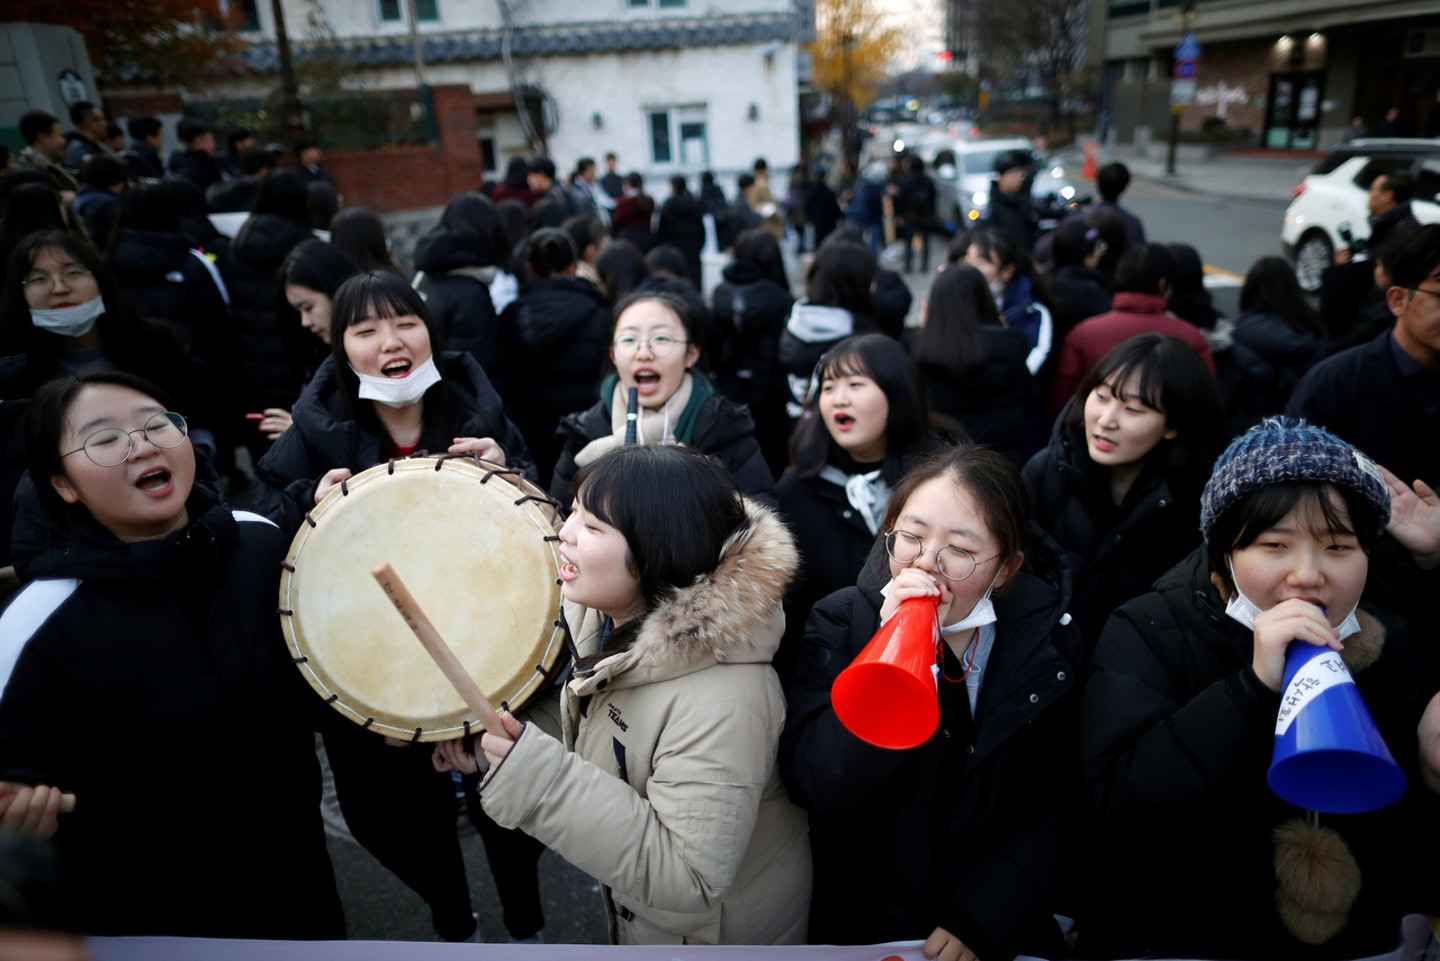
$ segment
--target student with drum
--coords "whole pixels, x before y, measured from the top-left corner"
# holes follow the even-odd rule
[[[811,879],[804,815],[787,798],[775,761],[785,708],[780,685],[770,665],[783,631],[781,599],[798,562],[793,539],[774,513],[742,497],[732,477],[710,459],[677,446],[631,445],[602,456],[576,473],[574,509],[559,535],[564,615],[578,648],[574,671],[562,692],[562,739],[505,715],[506,731],[486,733],[479,742],[490,768],[478,787],[486,811],[502,825],[519,827],[602,883],[614,942],[626,944],[755,944],[803,942]],[[462,741],[449,741],[436,749],[437,766],[477,770]]]
[[[1051,958],[1065,955],[1055,918],[1065,864],[1067,828],[1080,796],[1075,744],[1082,643],[1068,620],[1068,580],[1054,550],[1032,535],[1024,486],[1016,468],[1000,453],[974,444],[941,449],[906,473],[894,489],[882,522],[884,553],[876,551],[855,584],[820,601],[809,616],[790,681],[787,725],[781,745],[781,767],[790,796],[808,811],[816,878],[809,936],[814,944],[862,944],[925,938],[924,955],[946,961],[1007,961],[1018,953]],[[889,750],[865,742],[840,723],[830,695],[837,678],[906,599],[938,598],[936,659],[939,725],[927,741],[911,749]]]
[[[610,333],[610,357],[615,370],[602,381],[599,401],[588,410],[563,417],[558,432],[564,442],[550,488],[551,495],[564,506],[572,499],[572,480],[578,470],[625,443],[629,390],[635,387],[638,395],[637,443],[644,444],[679,444],[700,450],[730,472],[744,495],[770,497],[775,483],[754,435],[754,423],[748,410],[719,393],[707,376],[695,370],[704,336],[694,312],[683,300],[665,292],[649,291],[625,297],[615,308]]]
[[[471,454],[524,470],[533,481],[533,468],[519,431],[504,417],[502,402],[472,355],[438,352],[423,299],[402,279],[387,271],[371,271],[346,280],[335,293],[331,310],[330,357],[323,362],[293,410],[293,422],[257,465],[254,506],[293,534],[308,511],[345,480],[379,463],[425,450],[436,453]],[[430,767],[428,749],[387,747],[380,737],[335,716],[322,730],[342,812],[355,838],[428,903],[437,934],[448,941],[466,940],[476,929],[455,823],[454,787]],[[496,830],[475,805],[470,814],[486,843],[504,905],[507,929],[513,940],[534,937],[543,925],[535,876],[539,848],[522,835]]]
[[[1155,590],[1122,606],[1105,625],[1084,696],[1082,764],[1104,825],[1094,844],[1104,854],[1086,867],[1092,905],[1078,917],[1079,948],[1085,957],[1350,958],[1393,951],[1404,913],[1436,913],[1434,827],[1440,801],[1433,792],[1437,709],[1425,710],[1437,687],[1433,650],[1400,619],[1373,607],[1366,598],[1370,558],[1391,514],[1392,493],[1376,464],[1334,435],[1299,420],[1273,417],[1236,439],[1219,458],[1202,496],[1200,520],[1206,542],[1156,583]],[[1367,813],[1324,816],[1283,801],[1266,782],[1277,740],[1288,649],[1312,646],[1336,651],[1409,785],[1396,803]],[[1414,551],[1417,532],[1398,522],[1390,532]]]
[[[288,540],[269,520],[225,506],[197,463],[186,421],[156,388],[125,373],[106,371],[64,377],[38,388],[28,410],[26,443],[44,538],[24,546],[30,581],[0,620],[0,825],[54,838],[63,862],[75,926],[89,934],[288,939],[344,937],[344,924],[320,817],[320,775],[313,748],[313,699],[291,664],[274,612],[279,568]],[[75,796],[74,813],[61,813],[54,787]]]

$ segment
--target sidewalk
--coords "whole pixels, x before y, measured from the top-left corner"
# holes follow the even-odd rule
[[[1315,165],[1318,158],[1292,154],[1268,155],[1259,151],[1239,151],[1212,155],[1212,148],[1198,145],[1180,145],[1177,152],[1175,176],[1165,174],[1167,145],[1163,143],[1152,143],[1141,156],[1134,146],[1119,146],[1101,153],[1100,164],[1118,160],[1126,165],[1134,177],[1188,192],[1230,199],[1271,203],[1282,206],[1288,204],[1295,188]],[[1080,159],[1079,151],[1075,149],[1073,162],[1078,166]]]

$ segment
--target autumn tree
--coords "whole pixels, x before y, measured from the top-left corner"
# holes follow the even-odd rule
[[[816,6],[816,40],[807,47],[812,58],[814,84],[833,96],[848,135],[857,110],[870,103],[893,58],[900,48],[903,37],[899,28],[886,22],[874,0],[819,0]]]
[[[236,11],[223,12],[219,0],[5,0],[4,17],[7,21],[48,23],[72,27],[83,35],[92,64],[105,79],[143,79],[165,82],[189,82],[207,75],[217,63],[236,54],[244,44],[237,31]]]

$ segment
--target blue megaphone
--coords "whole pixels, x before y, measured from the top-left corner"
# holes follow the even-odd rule
[[[1329,814],[1353,814],[1377,810],[1397,801],[1406,789],[1406,778],[1390,754],[1338,651],[1295,641],[1288,647],[1281,706],[1277,719],[1275,748],[1266,781],[1280,798],[1299,807]]]

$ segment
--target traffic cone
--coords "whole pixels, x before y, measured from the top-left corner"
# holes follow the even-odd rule
[[[938,728],[939,712],[936,674],[938,633],[936,615],[940,597],[928,596],[903,600],[895,614],[882,627],[849,666],[837,677],[832,687],[832,704],[841,723],[853,734],[873,746],[898,750],[913,748],[927,741]]]
[[[1083,146],[1084,158],[1081,175],[1083,179],[1093,182],[1098,178],[1098,161],[1099,147],[1098,142],[1089,139]]]
[[[1389,751],[1338,652],[1302,642],[1293,642],[1287,651],[1284,689],[1277,723],[1274,753],[1266,779],[1274,792],[1285,801],[1305,809],[1330,814],[1353,814],[1377,810],[1397,801],[1406,789],[1406,778]]]

